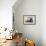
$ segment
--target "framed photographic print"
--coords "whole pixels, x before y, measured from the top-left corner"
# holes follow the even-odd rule
[[[23,24],[28,25],[35,25],[36,23],[36,15],[24,15],[23,18]]]

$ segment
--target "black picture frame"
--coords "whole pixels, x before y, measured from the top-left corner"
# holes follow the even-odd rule
[[[36,15],[24,15],[23,18],[23,24],[26,25],[35,25],[36,23]]]

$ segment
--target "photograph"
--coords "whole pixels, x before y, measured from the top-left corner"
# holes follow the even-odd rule
[[[23,18],[23,23],[26,25],[35,25],[36,23],[36,16],[34,15],[24,15]]]
[[[46,46],[46,0],[0,0],[0,46]]]

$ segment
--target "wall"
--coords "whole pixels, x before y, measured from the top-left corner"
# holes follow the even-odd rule
[[[0,0],[0,27],[6,27],[10,29],[12,29],[12,8],[13,4],[17,1],[15,0]]]
[[[41,7],[41,36],[42,40],[41,38],[42,42],[42,46],[46,46],[46,0],[42,0],[41,3],[42,4]]]
[[[41,46],[41,19],[40,21],[41,15],[41,0],[22,0],[22,1],[21,4],[18,0],[19,3],[17,3],[17,7],[15,4],[13,7],[14,20],[16,20],[14,22],[15,26],[15,30],[18,30],[18,32],[22,32],[23,34],[24,39],[25,38],[34,40],[36,44],[36,46]],[[24,25],[23,22],[23,16],[25,15],[36,15],[36,25]],[[21,1],[21,0],[20,0],[20,1]]]

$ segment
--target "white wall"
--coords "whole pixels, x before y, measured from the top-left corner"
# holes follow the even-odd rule
[[[14,25],[15,24],[15,29],[18,30],[18,32],[22,32],[24,35],[25,38],[31,39],[35,41],[36,46],[41,46],[42,43],[42,46],[46,46],[45,42],[46,43],[46,41],[45,41],[46,39],[45,38],[46,38],[45,34],[46,35],[46,33],[45,33],[46,31],[45,31],[46,29],[45,29],[46,26],[45,26],[46,24],[44,22],[46,22],[46,21],[44,21],[45,20],[46,15],[44,15],[45,14],[45,7],[46,7],[45,5],[45,0],[23,0],[22,3],[17,3],[13,6],[14,19],[15,19]],[[33,15],[36,15],[36,25],[25,25],[23,24],[23,15],[32,15],[33,14]],[[17,4],[17,7],[16,7],[16,4]],[[43,31],[43,30],[45,30]],[[20,0],[21,1],[21,0]],[[44,38],[43,38],[44,37]],[[44,39],[44,40],[43,39]],[[44,42],[43,42],[44,41]]]
[[[18,30],[18,31],[23,33],[25,38],[31,39],[35,41],[36,45],[37,46],[41,46],[41,28],[40,30],[41,26],[40,23],[41,11],[41,1],[39,0],[23,0],[21,4],[17,6],[19,7],[15,8],[16,6],[14,4],[14,9],[12,9],[16,11],[14,12],[13,10],[14,14],[15,24],[15,29]],[[23,22],[23,16],[25,15],[36,15],[36,25],[24,25]]]
[[[13,4],[17,1],[15,0],[0,0],[0,27],[6,27],[10,29],[12,28],[12,8]]]
[[[46,46],[46,0],[42,0],[41,2],[42,6],[41,4],[42,9],[41,7],[41,14],[42,12],[41,17],[41,34],[42,38],[41,36],[42,40],[42,46]]]

